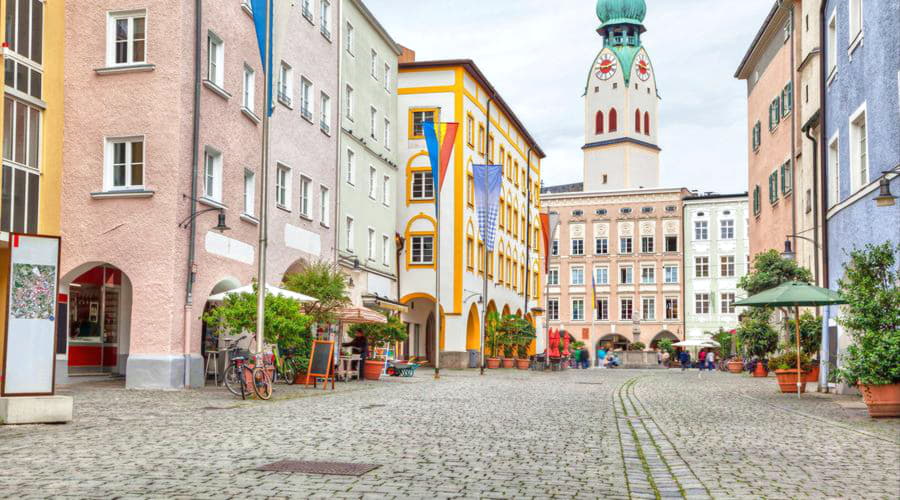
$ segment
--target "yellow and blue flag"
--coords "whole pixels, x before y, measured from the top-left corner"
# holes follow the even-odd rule
[[[445,177],[450,157],[452,153],[459,124],[454,122],[447,122],[435,123],[432,121],[424,121],[423,128],[430,160],[432,171],[436,203],[439,198],[439,193]]]

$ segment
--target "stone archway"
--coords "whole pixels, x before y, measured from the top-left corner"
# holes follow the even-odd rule
[[[666,339],[670,340],[674,343],[680,340],[675,334],[670,331],[666,330],[662,330],[657,333],[650,343],[649,347],[652,349],[656,349],[660,340]]]
[[[480,350],[481,342],[480,317],[479,316],[477,305],[473,303],[470,307],[467,319],[466,328],[466,350]]]
[[[621,350],[625,351],[631,343],[626,337],[618,334],[609,334],[600,338],[596,343],[595,348],[603,348],[607,350]]]

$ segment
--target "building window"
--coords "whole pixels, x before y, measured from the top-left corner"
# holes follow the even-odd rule
[[[426,200],[434,198],[434,186],[433,181],[432,172],[429,168],[429,170],[416,171],[412,172],[412,181],[411,198],[414,200]]]
[[[320,10],[320,31],[323,36],[330,40],[331,36],[330,23],[331,20],[330,3],[328,0],[322,0]]]
[[[641,113],[639,108],[635,110],[635,121],[634,119],[635,127],[635,132],[637,133],[641,133]]]
[[[734,219],[725,219],[720,221],[720,239],[725,240],[729,240],[734,239]]]
[[[708,314],[710,310],[709,295],[708,293],[696,293],[695,296],[695,314]]]
[[[353,252],[354,228],[354,221],[353,217],[347,216],[346,219],[346,250]]]
[[[330,97],[325,93],[321,91],[320,97],[321,109],[320,126],[321,130],[327,134],[331,133],[330,132],[331,124],[331,114]]]
[[[720,256],[720,277],[735,277],[735,256]]]
[[[204,153],[204,197],[217,202],[222,202],[222,156],[220,152],[207,148]]]
[[[669,284],[673,284],[678,283],[678,267],[675,265],[663,265],[664,273],[664,283]]]
[[[697,241],[703,241],[708,240],[708,221],[694,221],[694,239]]]
[[[665,252],[678,252],[678,236],[665,236]]]
[[[367,259],[373,261],[376,259],[376,234],[374,229],[368,227],[367,234]]]
[[[608,267],[599,267],[594,269],[595,275],[595,285],[609,285]]]
[[[146,34],[145,29],[146,11],[133,11],[121,13],[109,13],[109,21],[107,47],[107,65],[123,65],[144,63],[146,59]],[[27,32],[30,27],[20,22],[18,29],[18,40],[28,40]],[[18,18],[22,19],[22,13],[20,9]],[[23,0],[18,0],[20,5],[24,4]],[[8,14],[11,9],[7,7]]]
[[[548,299],[548,320],[559,320],[559,303],[558,299]]]
[[[832,206],[840,201],[840,183],[839,160],[839,152],[838,135],[836,132],[828,147],[828,156],[827,160],[828,176],[827,180],[828,184],[828,207]]]
[[[254,108],[255,92],[255,71],[247,66],[244,66],[243,79],[242,106],[246,109],[252,112]]]
[[[483,124],[479,123],[478,130],[478,140],[477,147],[478,153],[483,157],[485,153],[485,128]]]
[[[276,172],[276,187],[275,191],[276,205],[288,209],[290,208],[291,173],[290,168],[284,165],[278,164]]]
[[[705,256],[695,257],[695,278],[709,278],[709,257]]]
[[[377,108],[370,106],[370,138],[377,141],[376,119],[377,121]]]
[[[620,298],[620,320],[633,320],[633,300],[630,298]]]
[[[790,160],[781,165],[780,169],[781,181],[781,191],[782,195],[788,195],[792,190],[792,166]]]
[[[377,73],[376,71],[378,58],[377,57],[377,52],[373,49],[371,50],[370,67],[370,75],[372,78],[377,80]]]
[[[849,39],[852,51],[854,44],[854,42],[863,30],[863,0],[849,0]]]
[[[670,320],[678,319],[678,299],[676,298],[667,297],[665,300],[665,319]]]
[[[330,226],[330,191],[328,187],[324,186],[320,186],[320,222],[322,225],[327,227]]]
[[[144,183],[144,146],[143,137],[133,139],[111,139],[107,141],[107,171],[105,177],[105,190],[136,190],[143,189]],[[212,171],[213,181],[214,185],[216,172]]]
[[[761,125],[758,120],[753,127],[752,132],[752,150],[757,151],[761,144]]]
[[[382,235],[382,264],[385,266],[389,266],[391,252],[390,251],[390,238],[386,235]]]
[[[39,0],[7,1],[6,12],[6,33],[5,42],[10,51],[4,56],[13,59],[24,59],[32,61],[38,65],[42,64],[43,40],[43,34],[44,2]],[[32,69],[32,83],[36,77],[38,79],[37,87],[40,87],[39,71]],[[16,87],[24,92],[24,88],[30,88],[21,82],[22,88]],[[16,71],[29,72],[24,68],[16,68]],[[33,97],[40,98],[40,94]]]
[[[570,268],[570,285],[577,286],[584,285],[584,268],[580,266]]]
[[[760,197],[760,189],[758,185],[754,187],[753,194],[753,211],[754,215],[759,215],[761,210]]]
[[[354,90],[351,85],[347,84],[345,90],[345,115],[348,120],[353,121],[353,114]]]
[[[720,298],[721,312],[725,314],[735,314],[735,293],[721,293]]]
[[[595,254],[600,255],[604,255],[608,254],[608,238],[595,238]]]
[[[473,115],[470,113],[468,113],[466,119],[466,131],[467,143],[470,147],[474,147],[475,141],[475,124]]]
[[[644,214],[648,214],[653,212],[653,207],[642,207],[641,209],[641,213]]]
[[[301,13],[303,17],[307,19],[311,23],[313,23],[313,17],[311,5],[312,0],[302,0],[301,5]]]
[[[382,188],[383,206],[391,206],[391,176],[385,175],[382,180]]]
[[[632,253],[633,249],[632,244],[632,237],[620,237],[620,246],[619,253],[624,254],[628,254]]]
[[[472,171],[468,171],[466,181],[466,202],[469,207],[474,207],[474,179]]]
[[[646,135],[650,135],[650,117],[648,112],[644,112],[644,134]],[[648,87],[648,94],[650,89]]]
[[[293,81],[293,72],[291,66],[282,61],[280,65],[280,69],[278,85],[278,93],[277,97],[279,101],[289,107],[292,105],[292,95],[293,89],[292,85]]]
[[[391,149],[390,132],[391,131],[389,119],[385,118],[384,121],[383,138],[383,142],[385,149],[389,151]]]
[[[224,87],[224,42],[217,36],[211,32],[208,35],[208,70],[207,79],[221,88]]]
[[[554,268],[549,270],[547,276],[547,284],[553,286],[559,286],[559,273],[558,269]]]
[[[584,242],[582,238],[571,239],[571,255],[576,256],[584,255]],[[515,221],[512,222],[515,224]]]
[[[312,194],[311,190],[312,182],[309,178],[301,175],[300,178],[299,207],[300,215],[307,218],[312,218]]]
[[[641,284],[651,284],[655,283],[655,267],[641,267]]]
[[[391,68],[389,64],[385,63],[383,67],[383,89],[389,93],[391,92]]]
[[[609,320],[609,302],[608,298],[599,298],[596,302],[596,308],[595,306],[596,316],[596,320],[605,321]]]
[[[788,115],[792,111],[793,103],[793,89],[792,82],[788,82],[783,89],[781,93],[781,116],[784,117]]]
[[[584,321],[584,299],[572,299],[572,321]]]
[[[312,107],[313,105],[311,100],[312,96],[312,83],[308,80],[304,78],[301,78],[301,92],[300,96],[301,100],[301,116],[312,123],[313,117],[313,111]]]
[[[418,265],[429,265],[433,263],[433,236],[427,235],[423,236],[413,236],[411,239],[411,263]]]
[[[409,136],[410,139],[420,139],[424,138],[424,134],[423,123],[427,121],[437,122],[437,109],[410,109],[410,124],[411,124]]]
[[[559,254],[559,249],[558,240],[552,240],[551,245],[551,256],[558,256]]]
[[[346,153],[346,182],[351,185],[355,185],[355,153],[349,148]]]
[[[617,112],[615,108],[611,108],[609,112],[609,132],[617,132]]]
[[[375,200],[377,199],[377,170],[373,166],[369,166],[369,171],[368,194],[370,199]]]
[[[836,8],[828,22],[826,47],[827,53],[828,74],[827,79],[830,80],[836,71],[837,63],[837,36],[836,13]]]
[[[769,128],[770,132],[774,131],[779,123],[781,115],[781,110],[780,97],[776,96],[776,98],[770,103],[769,110]]]
[[[641,253],[654,253],[654,237],[650,236],[641,236]]]
[[[619,283],[625,285],[633,284],[633,266],[623,266],[619,268],[620,276]]]
[[[655,298],[649,297],[643,297],[642,300],[642,319],[647,320],[655,320]]]
[[[777,169],[771,173],[768,179],[769,187],[769,200],[772,205],[777,202],[779,197],[778,190],[778,171]]]
[[[599,135],[604,133],[604,122],[603,124],[604,117],[602,111],[597,111],[595,118],[595,134]]]
[[[632,208],[628,207],[622,207],[624,208],[620,208],[620,213],[624,214],[628,214],[632,213]]]
[[[867,152],[867,139],[866,116],[865,108],[856,114],[851,120],[850,125],[850,156],[851,190],[854,192],[869,184],[869,174]]]
[[[345,42],[346,50],[350,55],[354,55],[354,44],[355,34],[353,25],[347,20],[345,31]]]
[[[244,194],[243,213],[252,217],[255,215],[255,173],[249,170],[245,170],[244,175]]]

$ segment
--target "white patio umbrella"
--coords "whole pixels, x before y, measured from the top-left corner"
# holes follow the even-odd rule
[[[673,346],[681,347],[686,348],[690,348],[696,352],[696,349],[701,348],[717,348],[721,347],[720,343],[714,340],[708,338],[706,339],[690,339],[678,342],[673,344]],[[700,379],[702,371],[698,369],[698,377]]]
[[[266,293],[293,299],[299,302],[316,302],[315,298],[299,293],[280,288],[267,284],[266,287]],[[252,283],[241,287],[216,294],[209,297],[208,300],[212,302],[221,302],[225,300],[226,296],[233,294],[252,293],[254,292]]]

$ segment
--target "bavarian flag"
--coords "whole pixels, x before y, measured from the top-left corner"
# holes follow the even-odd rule
[[[454,122],[445,122],[435,123],[432,121],[426,121],[422,124],[432,170],[435,194],[435,199],[438,200],[441,187],[445,177],[451,154],[452,153],[459,124]]]

